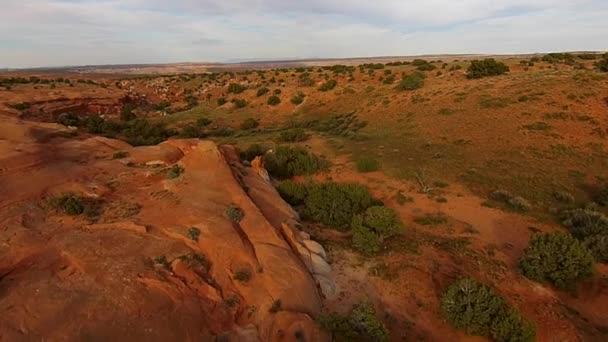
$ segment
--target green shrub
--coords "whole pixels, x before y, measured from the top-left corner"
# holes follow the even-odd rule
[[[77,216],[83,214],[85,210],[85,206],[82,198],[72,193],[65,193],[60,196],[51,199],[49,203],[52,208],[60,211],[67,215],[72,216]]]
[[[183,174],[185,170],[184,169],[184,168],[176,164],[177,165],[172,166],[167,172],[167,178],[169,179],[173,179],[177,178]]]
[[[420,65],[415,68],[420,71],[431,71],[436,69],[436,66],[432,64],[428,63]]]
[[[370,193],[365,186],[357,184],[342,184],[330,182],[312,185],[307,188],[308,192],[304,202],[304,206],[303,213],[305,217],[343,231],[348,230],[355,215],[360,214],[374,203]]]
[[[351,224],[351,229],[353,233],[352,241],[355,248],[364,254],[369,255],[377,254],[381,250],[384,240],[400,233],[403,229],[394,210],[381,206],[373,206],[368,208],[362,215],[355,216]]]
[[[304,129],[300,128],[296,128],[287,130],[281,132],[279,136],[279,141],[284,142],[299,142],[307,140],[309,137]]]
[[[67,126],[77,127],[81,125],[81,120],[80,118],[77,114],[73,113],[61,113],[57,118],[57,123]]]
[[[282,302],[281,299],[278,299],[274,301],[272,305],[269,309],[269,312],[273,314],[278,312],[280,311],[282,306]]]
[[[521,197],[512,195],[510,192],[503,190],[498,190],[490,193],[490,198],[491,198],[497,201],[505,204],[512,209],[520,211],[528,211],[531,209],[531,205],[528,201]]]
[[[562,222],[576,238],[581,239],[596,235],[608,234],[608,218],[603,213],[587,209],[575,209],[564,211],[562,214],[563,221]]]
[[[364,173],[378,171],[379,169],[379,164],[377,160],[373,158],[369,157],[364,157],[362,158],[357,160],[356,163],[356,167],[358,172]]]
[[[399,90],[415,90],[423,87],[424,85],[424,75],[423,75],[419,73],[412,73],[414,74],[404,76],[400,82],[397,86],[398,91]]]
[[[151,123],[144,119],[136,119],[124,125],[122,132],[125,136],[128,143],[134,146],[155,145],[166,140],[176,134],[171,130],[167,129],[164,123]]]
[[[597,262],[608,263],[608,218],[602,213],[586,209],[567,210],[562,214],[563,218],[563,225],[567,227],[574,236],[581,241],[585,247],[589,250]]]
[[[240,128],[243,130],[249,130],[257,128],[259,125],[259,120],[252,118],[247,118],[240,124]]]
[[[299,92],[291,98],[291,103],[295,105],[299,105],[300,104],[304,101],[305,95],[304,93],[300,92]]]
[[[32,105],[28,102],[22,102],[24,103],[19,103],[11,105],[8,106],[14,109],[21,110],[25,110],[30,108],[31,106]]]
[[[450,324],[456,328],[464,330],[467,334],[491,337],[496,341],[502,342],[521,341],[535,341],[535,329],[533,323],[529,322],[513,309],[489,287],[479,283],[472,279],[464,278],[451,285],[442,296],[441,303],[442,312]]]
[[[354,341],[371,342],[387,342],[389,338],[387,330],[383,323],[377,318],[375,309],[370,303],[362,302],[353,307],[347,316],[335,314],[323,315],[319,317],[318,321],[322,328],[332,333],[333,337],[333,341],[340,342]]]
[[[209,119],[204,117],[197,119],[197,120],[195,124],[198,127],[205,127],[211,124],[212,122],[213,121]]]
[[[222,97],[218,99],[217,102],[218,106],[222,106],[227,103],[227,102],[226,98]]]
[[[254,157],[265,155],[266,153],[269,149],[259,144],[251,144],[247,149],[247,150],[240,152],[240,156],[241,160],[244,160],[251,161],[256,158]]]
[[[248,104],[247,100],[241,99],[236,98],[238,99],[233,99],[232,101],[237,109],[243,108],[247,106]]]
[[[532,237],[519,263],[519,266],[523,274],[530,279],[540,282],[548,282],[561,289],[567,289],[571,288],[579,281],[593,275],[595,267],[595,261],[591,254],[580,241],[567,234],[554,233],[548,234],[536,235]]]
[[[246,282],[250,281],[252,274],[250,273],[252,272],[247,269],[239,269],[235,274],[233,278],[238,281],[241,282]]]
[[[200,237],[201,232],[200,229],[199,229],[195,227],[191,227],[188,231],[188,237],[192,240],[198,242]]]
[[[121,159],[126,158],[129,154],[127,152],[123,151],[116,151],[118,152],[114,152],[112,156],[112,159]]]
[[[134,108],[135,110],[135,105],[133,104],[125,104],[122,109],[120,115],[120,120],[124,122],[132,121],[132,120],[136,119],[136,115],[133,112]]]
[[[276,88],[273,92],[274,95],[280,95],[282,92],[282,90],[277,88],[277,90]]]
[[[595,202],[603,206],[608,206],[608,186],[605,185],[595,193],[594,198]]]
[[[495,76],[504,74],[509,71],[509,67],[502,62],[498,62],[492,58],[481,60],[473,60],[470,65],[468,69],[467,77],[470,79],[478,79],[484,77],[491,76]]]
[[[601,72],[608,72],[608,56],[605,55],[601,60],[595,63],[596,68]]]
[[[240,94],[246,90],[246,87],[242,85],[235,83],[230,83],[228,87],[228,93]]]
[[[282,181],[277,187],[277,189],[282,198],[288,203],[294,206],[298,206],[304,204],[305,200],[308,195],[308,190],[311,185],[290,181]]]
[[[264,95],[269,92],[269,89],[266,87],[262,87],[257,90],[257,97],[260,97]]]
[[[273,95],[269,97],[267,101],[267,104],[273,106],[277,105],[281,103],[281,101],[280,97],[276,96],[277,95]]]
[[[318,90],[323,92],[332,90],[336,87],[337,83],[337,81],[332,79],[324,83],[320,86],[319,86]]]
[[[229,218],[231,220],[235,222],[240,222],[244,216],[243,210],[238,207],[231,205],[225,211],[225,216]]]
[[[278,178],[289,178],[300,175],[310,175],[324,169],[328,166],[328,162],[311,153],[306,149],[302,147],[295,147],[279,146],[273,153],[269,153],[266,157],[266,168],[271,175]]]
[[[392,84],[395,82],[395,76],[393,75],[391,75],[387,77],[383,80],[383,84],[391,85]]]

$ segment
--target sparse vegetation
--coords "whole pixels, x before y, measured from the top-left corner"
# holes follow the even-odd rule
[[[593,257],[583,244],[568,234],[555,233],[551,234],[534,235],[531,239],[520,261],[519,266],[523,274],[530,279],[540,282],[548,282],[561,289],[570,289],[579,281],[593,275],[595,267],[595,262]]]
[[[364,302],[358,304],[352,308],[348,315],[344,316],[336,314],[321,315],[318,320],[320,325],[327,331],[332,333],[334,341],[346,342],[347,341],[362,341],[387,342],[389,338],[387,330],[383,323],[377,317],[374,307],[369,302]]]
[[[358,159],[356,162],[356,167],[358,172],[364,173],[378,171],[380,166],[379,167],[379,163],[376,159],[369,157],[365,157]]]
[[[278,300],[275,300],[269,310],[269,312],[273,314],[278,312],[281,310],[282,304],[282,303],[281,299],[276,299]]]
[[[129,154],[127,152],[123,151],[116,151],[118,152],[114,152],[112,156],[112,159],[122,159],[128,157]]]
[[[580,240],[583,244],[591,253],[598,262],[608,263],[608,218],[603,213],[588,209],[576,209],[572,210],[567,210],[562,213],[563,225],[567,227],[574,237]]]
[[[444,315],[450,324],[456,328],[464,330],[468,334],[489,337],[496,341],[504,342],[513,341],[535,341],[535,326],[523,317],[502,298],[495,293],[491,288],[469,278],[463,278],[450,286],[443,295],[441,301],[441,307]]]
[[[83,214],[85,210],[83,198],[73,193],[65,193],[60,196],[56,197],[50,199],[49,203],[51,208],[58,210],[69,216],[77,216]]]
[[[299,142],[306,141],[309,137],[306,133],[304,129],[300,128],[296,128],[287,130],[281,132],[279,136],[279,141],[284,142]]]
[[[514,210],[523,211],[529,211],[531,208],[531,204],[525,199],[519,196],[516,196],[507,191],[503,190],[498,190],[490,193],[490,198],[498,202],[505,204],[510,208]]]
[[[247,150],[241,152],[240,154],[240,158],[247,161],[251,161],[256,158],[254,157],[265,155],[266,153],[269,149],[259,144],[251,144],[247,149]]]
[[[252,276],[251,272],[247,269],[243,268],[244,269],[240,269],[235,273],[233,278],[238,281],[244,283],[249,282]]]
[[[258,89],[256,94],[258,98],[259,97],[260,97],[268,93],[269,91],[270,90],[266,87],[262,87]]]

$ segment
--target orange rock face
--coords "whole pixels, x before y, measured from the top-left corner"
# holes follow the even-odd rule
[[[286,224],[294,233],[297,216],[260,174],[261,166],[254,170],[241,165],[231,147],[219,148],[212,142],[195,140],[169,141],[158,146],[133,148],[119,141],[87,136],[65,138],[61,126],[26,122],[0,114],[0,311],[0,340],[87,340],[206,341],[223,336],[238,341],[294,341],[303,337],[308,341],[326,340],[312,319],[321,310],[317,282],[292,244],[286,240],[281,225]],[[84,207],[84,214],[70,216],[51,204],[51,199],[67,192],[80,196]],[[176,163],[185,171],[177,178],[167,179],[167,168]],[[112,159],[113,153],[120,150],[130,154],[126,159]],[[241,213],[235,217],[230,210]]]

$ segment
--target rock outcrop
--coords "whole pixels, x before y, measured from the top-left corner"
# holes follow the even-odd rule
[[[324,249],[298,230],[298,217],[291,207],[282,200],[271,184],[256,171],[241,165],[233,147],[225,146],[219,148],[211,141],[171,140],[157,146],[132,148],[120,141],[90,136],[67,137],[66,129],[56,125],[29,123],[0,114],[0,311],[0,340],[87,340],[210,341],[221,337],[236,341],[319,341],[328,339],[312,319],[321,311],[320,287],[327,296],[333,284]],[[84,214],[69,216],[49,204],[50,199],[68,192],[82,198]],[[167,179],[167,167],[179,164],[185,170],[178,178]],[[127,159],[113,159],[113,153],[120,150],[128,153]],[[230,214],[230,210],[239,212],[238,218]]]

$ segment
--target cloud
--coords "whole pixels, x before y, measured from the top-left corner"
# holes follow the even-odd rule
[[[0,66],[15,67],[88,64],[151,63],[187,61],[222,61],[247,58],[276,58],[337,57],[422,54],[427,53],[515,53],[545,51],[606,49],[605,38],[608,34],[608,2],[601,0],[429,0],[423,1],[401,0],[310,0],[306,1],[280,0],[102,0],[4,0],[0,18]]]

